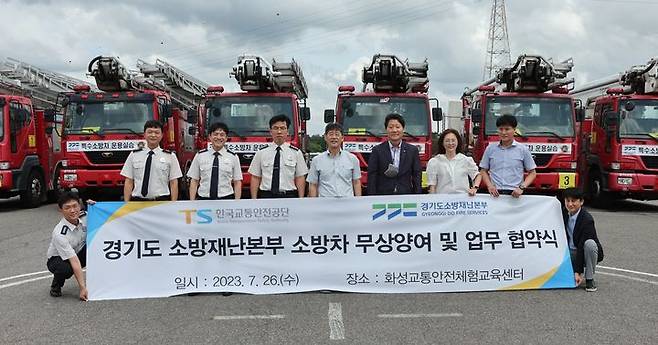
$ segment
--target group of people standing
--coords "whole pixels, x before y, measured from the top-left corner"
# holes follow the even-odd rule
[[[328,149],[314,158],[309,169],[300,150],[287,142],[290,119],[283,114],[271,118],[269,123],[272,142],[254,155],[249,168],[251,198],[300,198],[305,196],[308,182],[308,197],[345,197],[362,196],[360,161],[357,157],[343,148],[343,129],[339,123],[328,124],[323,135]],[[429,161],[426,170],[430,193],[454,194],[463,193],[474,196],[484,182],[490,196],[509,195],[518,199],[536,178],[535,163],[527,147],[513,139],[517,123],[515,116],[503,115],[496,120],[500,141],[487,147],[478,167],[472,158],[464,155],[461,137],[455,129],[448,129],[440,133],[438,154]],[[125,177],[124,201],[137,201],[178,200],[178,179],[183,176],[175,154],[159,147],[163,134],[163,125],[157,121],[149,120],[144,125],[145,146],[130,153],[120,173]],[[373,148],[368,159],[367,190],[368,195],[420,194],[422,171],[418,147],[402,141],[405,134],[405,120],[401,115],[393,113],[386,116],[384,123],[387,139]],[[187,173],[190,179],[189,200],[241,199],[243,177],[238,156],[225,146],[230,130],[225,123],[212,123],[208,129],[210,145],[196,154]],[[84,236],[86,229],[78,195],[64,193],[58,204],[63,217],[53,231],[51,244],[48,250],[48,268],[54,275],[50,293],[54,297],[61,296],[61,285],[74,274],[81,288],[80,299],[87,299],[87,293],[81,271],[85,264]],[[585,278],[587,291],[596,291],[593,276],[595,266],[604,256],[590,213],[581,208],[584,194],[576,189],[569,189],[564,192],[566,209],[564,221],[577,285]]]

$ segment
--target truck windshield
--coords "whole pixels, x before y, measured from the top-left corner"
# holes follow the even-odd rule
[[[293,107],[293,102],[291,98],[285,97],[219,97],[212,100],[206,110],[207,129],[212,123],[221,122],[227,125],[230,131],[229,135],[250,136],[268,136],[270,130],[269,121],[274,116],[284,114],[292,121],[288,129],[289,136],[294,135]]]
[[[145,121],[154,119],[154,114],[153,107],[151,102],[128,101],[118,101],[114,102],[82,102],[78,103],[74,102],[69,103],[65,115],[65,133],[72,134],[86,134],[116,132],[123,132],[139,134],[143,133],[143,128]]]
[[[621,112],[621,123],[619,129],[621,136],[628,137],[645,137],[649,134],[654,135],[658,135],[658,101],[654,100],[648,100],[644,101],[633,101],[635,107],[631,112],[623,110]]]
[[[382,136],[386,134],[384,125],[386,115],[393,113],[401,114],[405,121],[405,131],[411,135],[416,136],[425,136],[429,135],[430,129],[430,117],[426,99],[420,98],[388,97],[364,97],[355,96],[343,99],[339,120],[343,126],[345,134],[352,135],[361,135],[372,134]]]
[[[515,116],[518,122],[517,129],[518,133],[523,136],[547,136],[574,137],[574,129],[572,113],[572,100],[563,98],[541,98],[519,97],[492,97],[487,101],[485,125],[487,135],[493,135],[497,134],[496,120],[501,116],[506,114]]]

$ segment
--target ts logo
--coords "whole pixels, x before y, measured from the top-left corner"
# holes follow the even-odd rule
[[[211,224],[213,220],[212,215],[211,217],[212,211],[211,209],[191,209],[187,210],[180,210],[179,212],[185,214],[185,224]]]
[[[373,204],[372,207],[373,211],[372,218],[373,221],[387,214],[387,219],[390,220],[397,216],[401,215],[404,217],[417,217],[417,203],[389,203],[387,204]]]

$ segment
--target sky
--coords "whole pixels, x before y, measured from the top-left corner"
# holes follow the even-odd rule
[[[240,54],[258,54],[269,60],[286,61],[293,58],[301,65],[308,85],[311,112],[310,133],[321,133],[323,128],[323,109],[334,108],[338,85],[361,85],[361,70],[376,53],[394,54],[414,62],[429,61],[430,97],[437,97],[445,109],[449,100],[458,100],[464,89],[475,86],[482,81],[492,0],[446,0],[310,1],[290,0],[268,1],[211,1],[191,0],[178,2],[162,0],[124,1],[27,0],[23,1],[0,0],[0,58],[11,57],[79,79],[86,79],[87,63],[97,55],[118,56],[127,67],[134,68],[138,58],[153,63],[157,57],[212,85],[222,85],[228,90],[238,90],[237,82],[228,75]],[[512,61],[520,54],[539,54],[557,61],[573,58],[575,66],[570,76],[575,78],[576,86],[618,73],[658,55],[658,32],[655,28],[655,14],[658,10],[658,0],[507,0],[506,11]]]

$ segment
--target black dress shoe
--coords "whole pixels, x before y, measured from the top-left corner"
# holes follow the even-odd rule
[[[54,297],[60,297],[62,296],[61,287],[57,286],[51,286],[50,293],[51,296]]]

